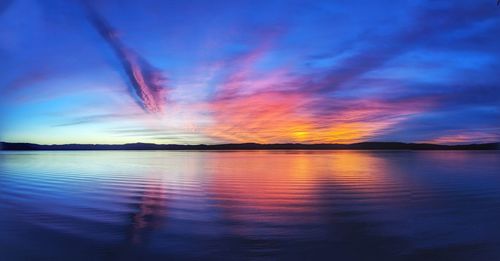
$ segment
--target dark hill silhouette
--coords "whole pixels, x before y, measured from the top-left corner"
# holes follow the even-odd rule
[[[420,143],[382,142],[366,142],[350,144],[301,144],[295,143],[273,144],[244,143],[238,144],[230,144],[208,145],[202,144],[196,145],[160,144],[148,143],[135,143],[108,145],[106,144],[74,144],[52,145],[44,145],[28,143],[18,143],[0,142],[0,149],[5,150],[496,150],[500,149],[500,143],[471,144],[465,145],[444,145]]]

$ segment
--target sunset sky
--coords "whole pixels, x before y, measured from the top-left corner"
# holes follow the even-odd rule
[[[496,142],[500,140],[500,9],[493,0],[421,1],[290,1],[156,1],[104,0],[100,1],[32,0],[0,0],[0,140],[13,142],[56,143],[114,143],[145,142],[187,144],[204,144],[249,142],[270,143],[296,142],[305,143],[348,143],[368,141],[434,142],[446,144]]]

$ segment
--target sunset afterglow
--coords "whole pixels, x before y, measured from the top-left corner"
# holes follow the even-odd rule
[[[350,143],[368,141],[428,142],[450,144],[498,142],[500,135],[500,79],[499,8],[479,1],[367,1],[362,4],[352,1],[44,1],[8,1],[0,7],[0,91],[0,140],[12,142],[55,143],[113,143],[150,142],[167,144],[270,143]]]

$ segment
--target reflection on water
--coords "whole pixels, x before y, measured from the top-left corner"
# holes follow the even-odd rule
[[[93,260],[112,259],[126,260],[149,259],[307,259],[371,260],[375,257],[381,260],[500,260],[500,154],[494,151],[480,152],[438,151],[434,152],[332,151],[248,151],[216,152],[103,151],[99,152],[0,152],[0,252],[4,260],[45,259]]]

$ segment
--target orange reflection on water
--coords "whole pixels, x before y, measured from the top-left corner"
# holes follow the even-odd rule
[[[383,160],[366,152],[339,151],[335,152],[237,152],[229,154],[220,153],[209,161],[212,172],[213,185],[211,193],[217,198],[224,199],[223,207],[226,218],[244,223],[265,222],[274,225],[280,225],[290,223],[312,222],[319,221],[315,214],[321,208],[325,208],[331,197],[320,193],[329,193],[321,190],[335,183],[335,186],[342,185],[348,186],[351,194],[369,188],[377,187],[387,181],[387,166]]]
[[[193,226],[188,228],[194,233],[209,224],[225,224],[221,230],[229,229],[230,233],[247,236],[258,235],[277,235],[289,234],[300,235],[311,224],[320,224],[327,222],[328,214],[318,215],[318,213],[328,213],[341,204],[344,208],[354,201],[376,198],[392,193],[393,184],[398,182],[384,158],[370,152],[346,151],[233,151],[229,152],[210,152],[196,154],[195,159],[185,160],[181,151],[168,165],[175,166],[171,171],[161,173],[148,179],[141,202],[133,216],[132,242],[141,243],[150,231],[155,229],[168,218],[171,223],[193,221],[200,227]],[[174,231],[178,228],[170,226]],[[288,225],[287,229],[281,228]]]
[[[227,215],[231,215],[236,219],[251,220],[255,217],[252,213],[266,212],[274,213],[280,216],[266,215],[258,215],[260,221],[287,218],[287,214],[294,213],[304,213],[312,210],[312,204],[314,200],[312,193],[314,180],[311,171],[314,159],[310,157],[303,157],[292,154],[265,152],[238,152],[229,154],[220,153],[209,161],[212,171],[213,187],[211,193],[215,194],[217,198],[225,199],[231,202],[224,206]],[[272,159],[267,158],[268,154],[273,154]]]
[[[377,182],[386,177],[390,169],[387,165],[388,163],[383,159],[365,151],[337,151],[337,152],[329,154],[328,166],[330,175],[334,180],[341,181],[346,184],[350,184],[354,181],[358,185],[372,185]]]

